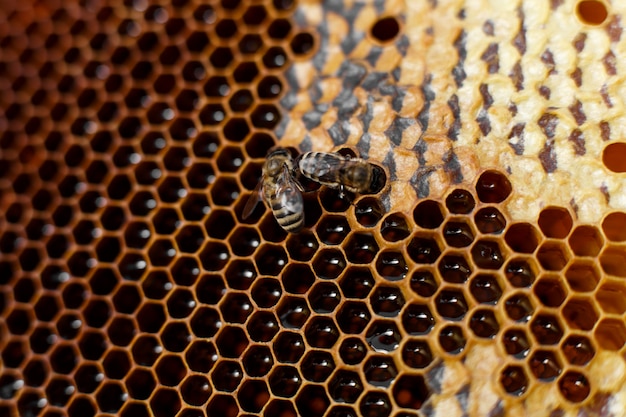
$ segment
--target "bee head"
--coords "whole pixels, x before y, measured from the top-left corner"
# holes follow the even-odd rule
[[[285,164],[291,171],[293,163],[292,157],[290,153],[287,149],[279,147],[271,149],[267,156],[266,161],[264,166],[264,170],[267,175],[275,177],[275,176],[279,175]]]
[[[372,164],[372,179],[370,188],[370,192],[375,194],[382,190],[386,183],[387,178],[384,170],[380,166]]]

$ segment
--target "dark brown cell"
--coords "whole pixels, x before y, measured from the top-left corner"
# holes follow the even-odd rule
[[[504,174],[497,171],[489,170],[480,175],[476,184],[476,190],[478,198],[484,203],[500,203],[510,196],[512,189],[511,184]]]

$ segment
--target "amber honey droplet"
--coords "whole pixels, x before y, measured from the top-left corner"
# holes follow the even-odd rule
[[[447,196],[446,201],[446,206],[451,213],[458,214],[468,214],[472,212],[475,206],[475,200],[473,196],[469,191],[462,189],[455,189]]]
[[[476,191],[479,198],[483,203],[499,203],[505,200],[510,194],[512,190],[511,184],[505,175],[497,171],[490,170],[483,173],[479,178],[476,184]]]
[[[590,392],[591,388],[590,384],[585,375],[576,371],[567,371],[559,380],[559,388],[564,397],[570,401],[576,403],[581,402],[586,399]]]

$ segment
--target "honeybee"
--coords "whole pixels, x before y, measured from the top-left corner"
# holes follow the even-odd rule
[[[307,152],[297,157],[295,162],[297,170],[305,177],[309,179],[332,188],[339,189],[341,197],[344,189],[354,193],[376,193],[384,187],[386,180],[386,176],[384,170],[380,167],[374,164],[368,162],[360,158],[346,156],[336,153],[314,152]]]
[[[242,213],[243,219],[248,218],[260,200],[264,199],[278,223],[286,232],[295,233],[300,231],[304,223],[304,207],[301,187],[293,177],[294,163],[291,155],[286,148],[273,148],[269,153],[263,167],[261,179],[246,203]]]

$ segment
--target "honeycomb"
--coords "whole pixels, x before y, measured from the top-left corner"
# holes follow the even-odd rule
[[[6,1],[0,7],[0,318],[0,416],[84,417],[105,415],[166,417],[303,416],[613,416],[626,415],[626,204],[623,192],[626,146],[623,142],[623,4],[596,0],[469,2],[455,0],[421,2],[278,0],[164,1],[126,0],[113,5],[100,1]],[[348,152],[376,162],[386,170],[388,183],[380,193],[341,198],[337,190],[321,187],[305,192],[305,229],[288,235],[262,203],[244,220],[242,210],[258,184],[266,153],[277,144],[302,152],[310,150]]]

